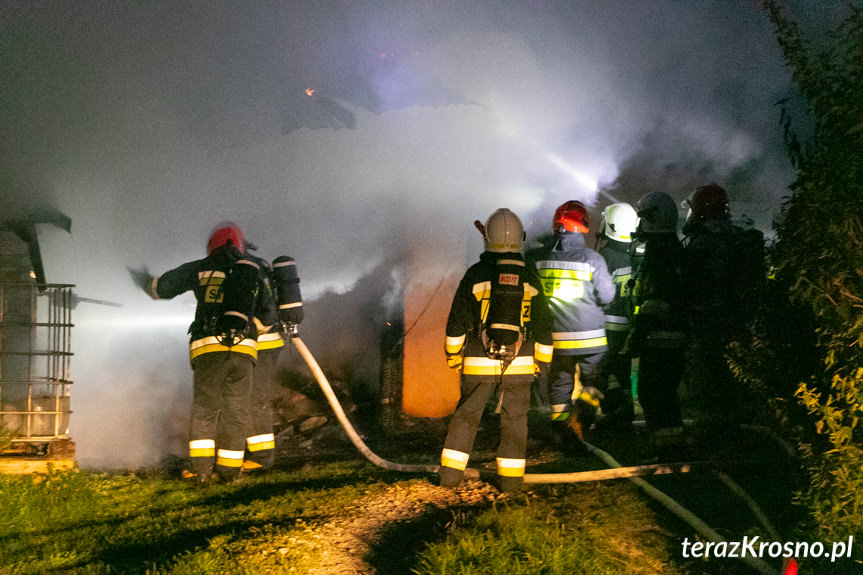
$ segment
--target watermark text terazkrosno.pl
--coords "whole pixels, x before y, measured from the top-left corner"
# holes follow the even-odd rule
[[[686,537],[683,542],[683,558],[737,558],[741,559],[749,557],[756,558],[793,558],[797,559],[816,558],[828,558],[832,562],[842,559],[850,558],[853,546],[853,536],[849,536],[847,541],[841,541],[825,544],[821,542],[793,542],[761,541],[759,536],[750,537],[744,536],[742,541],[729,541],[713,542],[691,541]]]

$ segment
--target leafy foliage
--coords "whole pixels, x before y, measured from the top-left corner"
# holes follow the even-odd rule
[[[776,287],[791,299],[785,309],[798,310],[811,318],[818,360],[806,376],[799,378],[793,395],[808,417],[801,437],[802,449],[812,482],[801,496],[824,535],[835,538],[863,532],[863,370],[863,263],[863,87],[863,7],[848,3],[848,18],[828,36],[827,48],[817,54],[796,24],[786,14],[779,0],[764,0],[764,5],[775,25],[778,38],[798,89],[807,102],[814,130],[805,140],[794,133],[790,116],[782,114],[789,154],[797,169],[797,177],[776,227],[778,237],[773,255]],[[788,391],[787,377],[782,392]]]

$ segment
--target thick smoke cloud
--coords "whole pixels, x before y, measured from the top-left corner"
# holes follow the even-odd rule
[[[147,265],[155,274],[200,256],[212,225],[226,219],[237,221],[269,260],[284,253],[297,259],[307,299],[351,290],[366,273],[380,274],[412,253],[423,253],[426,280],[460,267],[477,252],[472,222],[505,205],[520,214],[532,233],[546,232],[550,211],[565,199],[582,198],[597,211],[613,197],[630,201],[655,188],[680,196],[689,186],[706,180],[731,181],[732,198],[752,205],[767,226],[792,177],[778,139],[776,100],[788,96],[791,84],[767,19],[755,3],[655,1],[647,2],[466,2],[5,2],[0,5],[0,191],[4,215],[41,203],[52,205],[72,218],[72,233],[46,229],[41,240],[49,281],[76,284],[80,295],[124,303],[121,309],[81,305],[75,312],[73,428],[81,464],[130,464],[153,462],[184,430],[172,422],[186,417],[191,377],[184,351],[185,330],[194,306],[189,295],[172,302],[151,302],[131,285],[124,267]]]

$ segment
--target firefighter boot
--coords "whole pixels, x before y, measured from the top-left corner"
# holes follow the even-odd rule
[[[196,473],[187,469],[183,469],[180,477],[183,482],[195,485],[201,485],[205,483],[209,478],[211,474],[205,473]]]
[[[565,420],[552,422],[552,431],[554,440],[554,444],[561,452],[571,455],[577,455],[585,452],[584,442],[582,432],[582,428],[574,413]]]
[[[439,470],[439,484],[441,487],[454,488],[460,484],[464,471],[445,466],[441,466]]]
[[[616,387],[608,390],[605,394],[601,404],[604,417],[596,422],[596,426],[611,430],[625,430],[631,428],[632,421],[634,420],[634,408],[631,396],[620,387]]]
[[[503,493],[514,493],[520,491],[523,484],[523,477],[510,477],[497,475],[496,480],[496,487]]]
[[[651,435],[651,440],[655,459],[662,462],[683,461],[686,457],[686,437],[683,427],[675,427],[673,428],[664,428],[656,429]]]

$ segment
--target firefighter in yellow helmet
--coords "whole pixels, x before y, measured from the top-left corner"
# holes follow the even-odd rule
[[[500,440],[496,453],[498,489],[507,492],[519,489],[523,481],[528,428],[527,419],[532,384],[537,370],[544,370],[552,356],[551,319],[539,280],[534,271],[526,266],[521,253],[524,233],[520,219],[509,209],[498,209],[490,216],[485,225],[477,224],[483,234],[485,249],[478,261],[467,270],[456,291],[447,322],[445,350],[449,367],[461,370],[461,397],[450,422],[441,457],[440,484],[447,487],[458,486],[466,469],[482,414],[491,395],[496,392],[500,423]]]
[[[552,424],[556,443],[565,451],[581,450],[582,428],[591,425],[596,416],[602,394],[596,389],[599,384],[599,363],[608,348],[603,307],[614,299],[615,288],[605,260],[595,251],[586,246],[585,237],[589,230],[589,213],[580,201],[570,200],[558,207],[553,218],[554,242],[536,257],[536,265],[554,322],[553,333],[554,354],[548,377]],[[582,387],[574,399],[576,370]]]
[[[213,229],[207,244],[207,254],[205,258],[186,263],[155,278],[146,270],[129,270],[135,283],[154,299],[170,299],[188,291],[193,291],[197,300],[195,318],[190,327],[190,359],[194,374],[194,393],[191,417],[189,452],[192,466],[183,472],[183,478],[201,482],[214,478],[231,481],[239,476],[243,462],[249,416],[249,406],[254,364],[257,357],[257,328],[254,318],[271,321],[258,308],[262,286],[259,265],[247,257],[246,246],[241,229],[233,222],[222,222]]]

